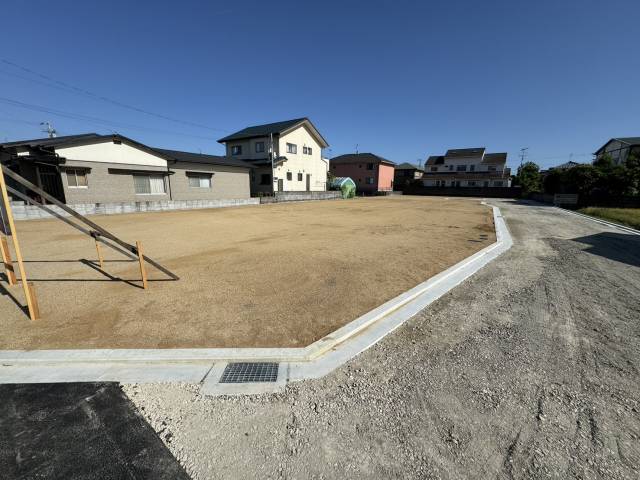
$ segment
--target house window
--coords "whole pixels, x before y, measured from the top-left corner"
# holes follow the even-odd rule
[[[87,174],[86,170],[71,169],[66,171],[68,186],[71,188],[87,188],[88,186],[87,178]]]
[[[291,181],[292,179],[292,172],[287,172],[286,177],[288,181]]]
[[[429,169],[433,172],[437,172],[438,171],[438,167],[432,167]]]
[[[309,147],[303,146],[303,154],[312,155],[312,147]]]
[[[256,142],[255,145],[255,152],[257,153],[261,153],[265,151],[265,146],[264,142]]]
[[[475,165],[470,165],[470,171],[473,172],[475,171]]]
[[[139,195],[145,195],[166,194],[164,178],[162,175],[133,175],[135,193]]]
[[[233,147],[232,145],[231,151],[232,155],[241,155],[242,153],[242,146],[240,145],[234,145]]]
[[[286,143],[286,149],[287,153],[296,154],[297,154],[297,146],[296,144]]]
[[[297,176],[298,181],[303,181],[303,175],[302,173],[298,173]]]
[[[269,174],[261,174],[260,181],[260,185],[270,185],[271,183],[271,175]]]
[[[456,171],[461,172],[463,172],[467,170],[467,166],[465,165],[458,165],[457,164]]]
[[[374,177],[367,177],[366,180],[366,184],[372,185],[373,183],[374,185]]]
[[[211,174],[188,174],[189,187],[194,188],[211,188]]]
[[[374,168],[374,164],[372,163],[368,163],[366,167],[367,170],[373,170]]]

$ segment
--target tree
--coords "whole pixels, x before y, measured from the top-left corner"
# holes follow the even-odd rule
[[[521,165],[518,169],[516,177],[516,184],[521,186],[524,194],[539,192],[541,189],[541,179],[539,166],[535,163],[530,161]]]

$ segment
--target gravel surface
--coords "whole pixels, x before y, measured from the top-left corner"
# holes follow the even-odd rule
[[[323,379],[291,384],[283,394],[236,398],[208,398],[200,395],[198,385],[124,385],[125,391],[194,479],[295,478],[341,479],[416,478],[640,478],[640,239],[549,208],[498,201],[516,243],[513,248],[363,354]]]

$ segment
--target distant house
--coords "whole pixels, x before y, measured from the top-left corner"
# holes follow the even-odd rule
[[[619,138],[612,138],[595,152],[596,159],[600,159],[606,154],[610,155],[616,165],[620,165],[625,163],[630,153],[634,153],[635,155],[640,157],[640,137],[621,137]]]
[[[394,182],[394,175],[395,163],[377,155],[370,153],[359,153],[355,154],[346,154],[335,157],[330,160],[330,170],[333,175],[337,177],[350,177],[356,184],[357,191],[367,193],[388,192],[393,190]]]
[[[229,199],[250,198],[249,179],[252,165],[235,159],[153,148],[121,135],[101,135],[91,133],[85,134],[19,141],[0,144],[1,162],[57,199],[68,204],[108,203],[144,201]]]
[[[395,167],[394,178],[394,188],[399,189],[403,186],[412,181],[421,179],[424,173],[423,169],[415,165],[405,162]]]
[[[506,167],[507,153],[487,153],[484,147],[474,148],[456,149],[448,150],[444,156],[430,156],[425,165],[425,172],[422,178],[424,186],[435,187],[511,187],[510,169]]]
[[[218,140],[226,146],[227,157],[245,161],[255,166],[251,176],[251,195],[298,191],[327,191],[327,179],[328,163],[322,156],[322,149],[329,145],[307,117],[285,121],[248,127]]]

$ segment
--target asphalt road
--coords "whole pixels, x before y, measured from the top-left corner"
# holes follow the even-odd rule
[[[249,398],[204,398],[196,385],[128,385],[123,388],[194,478],[323,478],[327,479],[422,478],[638,478],[640,463],[640,236],[627,235],[552,208],[498,201],[515,241],[513,248],[369,350],[324,379],[290,385],[284,394]]]

